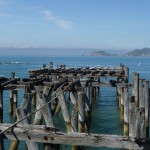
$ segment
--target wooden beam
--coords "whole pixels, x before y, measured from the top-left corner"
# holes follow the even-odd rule
[[[1,84],[2,88],[3,87],[9,84],[16,83],[18,81],[20,81],[20,78],[13,78],[15,79],[11,79]]]
[[[67,133],[59,132],[54,132],[50,131],[47,129],[46,128],[42,130],[37,128],[39,127],[35,126],[34,129],[32,124],[32,130],[29,128],[24,129],[24,127],[14,127],[13,130],[9,130],[4,133],[6,139],[12,140],[16,140],[16,138],[19,140],[23,140],[28,141],[46,143],[58,144],[73,145],[87,146],[98,147],[104,147],[117,148],[130,149],[143,150],[144,148],[145,147],[150,148],[150,140],[146,139],[143,139],[131,138],[123,136],[116,135],[96,134],[81,133],[71,132]],[[8,125],[2,124],[0,126],[0,131],[4,130],[8,128]]]

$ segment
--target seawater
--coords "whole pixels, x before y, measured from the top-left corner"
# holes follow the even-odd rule
[[[91,66],[89,67],[99,66],[118,67],[122,63],[130,68],[129,73],[131,83],[132,79],[132,72],[140,72],[140,78],[145,78],[146,80],[150,80],[150,59],[147,57],[99,57],[81,56],[67,57],[61,56],[62,57],[55,56],[30,57],[32,56],[25,57],[23,56],[12,57],[4,56],[0,56],[0,76],[4,76],[9,78],[11,72],[15,72],[17,77],[28,78],[28,73],[29,69],[37,69],[42,67],[42,64],[49,66],[49,62],[53,62],[55,68],[59,64],[65,64],[69,67],[78,67]],[[116,99],[116,89],[114,88],[102,87],[99,94],[97,94],[97,99],[93,106],[92,119],[91,131],[89,131],[93,133],[110,134],[123,135],[123,125],[120,119],[120,116],[118,106]],[[4,91],[4,123],[10,123],[12,120],[8,113],[9,107],[9,91]],[[55,122],[55,126],[59,128],[60,130],[65,131],[65,125],[61,114],[56,118],[54,118]],[[87,147],[86,150],[111,150],[111,148],[93,148]],[[19,101],[18,105],[20,105],[22,100],[23,91],[19,91]],[[19,149],[24,149],[25,147],[24,141],[19,144]],[[10,142],[5,139],[5,148],[8,149]],[[70,149],[70,146],[64,146],[64,149]]]

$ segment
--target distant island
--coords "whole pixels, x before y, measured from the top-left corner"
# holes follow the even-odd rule
[[[92,51],[91,54],[91,56],[116,56],[118,54],[111,54],[104,51]]]
[[[150,48],[144,48],[142,49],[136,49],[128,52],[124,54],[111,54],[102,50],[94,51],[92,51],[90,55],[93,56],[136,56],[140,57],[145,56],[150,56]]]
[[[127,56],[150,56],[150,48],[145,48],[141,49],[136,49],[125,54]]]

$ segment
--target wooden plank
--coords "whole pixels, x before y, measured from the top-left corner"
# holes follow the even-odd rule
[[[9,130],[3,134],[6,136],[4,137],[10,140],[15,140],[17,136],[18,140],[22,140],[35,142],[48,143],[56,144],[75,145],[85,146],[100,147],[120,148],[128,149],[132,149],[141,150],[145,147],[149,147],[150,149],[150,140],[146,139],[141,139],[131,138],[123,136],[113,135],[100,134],[76,133],[77,132],[72,133],[54,132],[46,130],[39,130],[37,129],[31,130],[18,127],[14,127],[13,130],[13,132]],[[0,130],[4,130],[7,129],[7,126],[1,124],[0,129]]]
[[[112,84],[109,82],[91,82],[92,86],[95,87],[101,87],[103,86],[106,87],[104,86],[108,87],[112,87]]]

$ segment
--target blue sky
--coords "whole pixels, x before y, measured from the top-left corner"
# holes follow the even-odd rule
[[[148,0],[60,0],[62,1],[54,0],[0,0],[0,47],[17,47],[21,48],[36,47],[40,47],[77,48],[98,48],[96,49],[128,50],[137,48],[150,47],[150,1]]]

